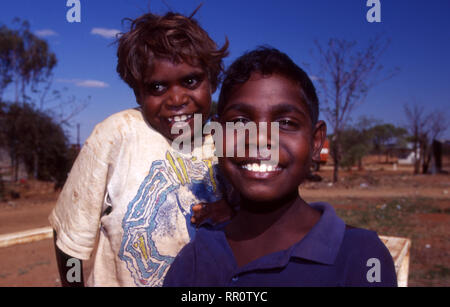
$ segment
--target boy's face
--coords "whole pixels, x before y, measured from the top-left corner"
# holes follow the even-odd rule
[[[235,87],[220,116],[220,122],[255,122],[258,127],[260,122],[268,122],[267,131],[270,131],[270,122],[277,122],[279,126],[279,141],[270,138],[266,141],[271,147],[278,146],[279,160],[277,167],[266,168],[254,167],[255,163],[261,165],[268,159],[244,157],[227,157],[221,158],[219,162],[222,170],[234,186],[245,199],[264,202],[277,200],[297,192],[298,186],[303,180],[309,171],[311,158],[319,155],[326,133],[326,127],[323,121],[318,122],[315,127],[312,127],[310,115],[301,95],[299,87],[292,81],[276,74],[263,77],[255,72],[248,81],[242,85]],[[224,137],[225,142],[236,138]],[[248,139],[245,146],[248,146]]]
[[[191,66],[185,62],[177,64],[167,60],[162,59],[154,61],[153,70],[149,71],[146,78],[144,87],[140,91],[140,97],[139,101],[143,108],[144,116],[151,126],[172,141],[183,132],[172,134],[171,130],[173,126],[182,127],[186,125],[190,125],[191,137],[194,137],[194,113],[201,113],[204,124],[210,113],[212,89],[206,72],[202,68]]]

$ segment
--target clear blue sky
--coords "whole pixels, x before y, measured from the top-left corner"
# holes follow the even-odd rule
[[[226,65],[247,50],[262,44],[268,44],[285,52],[299,64],[309,63],[307,72],[312,75],[317,67],[311,54],[314,39],[325,42],[330,38],[339,38],[355,41],[362,47],[378,33],[383,33],[392,40],[390,46],[382,58],[380,63],[389,68],[399,67],[401,71],[396,77],[373,88],[366,100],[353,114],[354,119],[363,114],[399,125],[406,123],[402,105],[414,102],[424,106],[429,110],[437,110],[450,116],[450,0],[381,0],[381,23],[368,23],[366,19],[366,0],[229,0],[225,1],[213,0],[81,0],[81,23],[69,23],[66,19],[66,0],[16,0],[12,1],[0,0],[0,23],[11,26],[14,16],[29,21],[33,32],[46,39],[58,59],[58,65],[54,71],[54,88],[68,87],[69,93],[82,100],[91,95],[91,104],[73,120],[73,127],[69,129],[72,141],[76,141],[76,124],[81,123],[81,141],[85,140],[92,130],[94,125],[113,113],[136,105],[133,93],[120,79],[116,72],[116,48],[112,38],[108,38],[100,29],[124,31],[121,20],[126,17],[135,18],[148,11],[149,5],[152,12],[163,13],[170,9],[189,15],[202,1],[203,6],[195,17],[218,44],[222,45],[227,36],[230,42],[230,56],[225,60]],[[13,98],[12,88],[5,93],[4,98]],[[444,136],[450,138],[450,128]]]

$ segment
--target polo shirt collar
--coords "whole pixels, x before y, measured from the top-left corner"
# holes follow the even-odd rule
[[[311,203],[310,206],[322,212],[322,214],[319,220],[303,239],[292,246],[287,250],[276,252],[253,261],[238,269],[231,249],[227,242],[223,228],[225,224],[218,226],[212,227],[216,243],[221,247],[217,250],[220,250],[224,253],[219,256],[227,255],[228,259],[232,259],[230,265],[234,267],[233,275],[237,275],[249,271],[263,269],[272,269],[286,266],[289,262],[291,258],[298,258],[324,264],[330,265],[334,264],[344,237],[345,229],[345,223],[336,214],[334,209],[330,204],[322,202]],[[211,246],[211,242],[205,239],[204,237],[207,246]],[[205,228],[212,228],[209,225]],[[197,240],[203,235],[199,235]]]
[[[322,211],[322,215],[320,219],[316,224],[301,241],[294,245],[291,249],[291,257],[296,257],[313,261],[325,264],[333,264],[338,254],[345,232],[345,222],[337,216],[334,209],[330,204],[322,202],[318,202],[316,203],[311,203],[310,206],[317,210]]]

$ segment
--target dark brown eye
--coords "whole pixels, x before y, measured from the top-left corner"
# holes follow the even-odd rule
[[[236,123],[241,123],[245,124],[249,122],[250,120],[244,117],[238,117],[233,119],[232,118],[231,122]]]
[[[283,119],[285,120],[280,120],[279,123],[280,125],[284,125],[288,126],[292,125],[292,122],[289,120]]]
[[[166,88],[162,83],[154,82],[156,83],[151,83],[148,87],[149,92],[154,95],[159,95],[163,94],[166,90]]]
[[[295,129],[299,127],[299,125],[296,121],[289,119],[281,119],[276,121],[278,122],[280,127],[284,129]]]
[[[198,81],[194,78],[189,78],[185,80],[185,84],[190,85],[190,86],[195,85]]]
[[[183,84],[188,88],[193,89],[197,87],[202,81],[203,80],[201,75],[197,75],[193,74],[195,75],[191,75],[185,78],[184,77]]]

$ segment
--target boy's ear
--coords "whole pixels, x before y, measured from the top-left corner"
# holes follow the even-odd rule
[[[312,139],[313,145],[313,149],[312,160],[315,161],[320,161],[320,153],[322,149],[324,143],[326,139],[326,135],[327,131],[326,123],[321,120],[316,123],[316,124],[313,131],[313,141]]]

